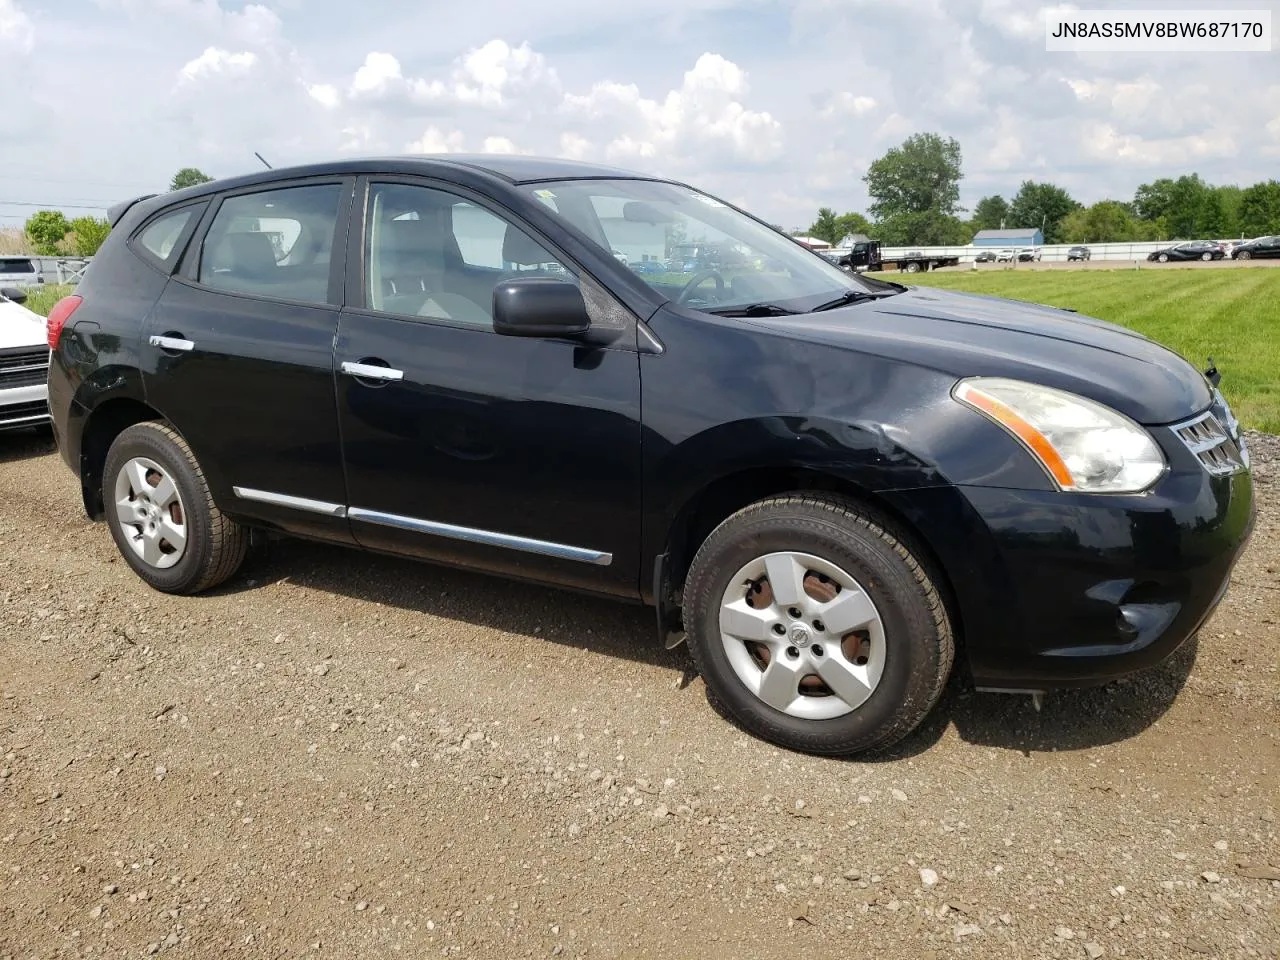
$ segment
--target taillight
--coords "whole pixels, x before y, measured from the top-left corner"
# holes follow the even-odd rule
[[[70,295],[59,300],[50,311],[48,315],[46,325],[48,346],[53,350],[57,349],[61,333],[67,321],[83,302],[83,298],[78,295]]]

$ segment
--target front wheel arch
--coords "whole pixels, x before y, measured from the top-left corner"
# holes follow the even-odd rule
[[[867,488],[832,474],[813,469],[757,468],[723,476],[711,482],[683,505],[670,525],[661,559],[661,583],[654,585],[661,593],[653,598],[661,611],[664,606],[671,609],[673,620],[678,618],[685,582],[692,559],[704,541],[724,520],[753,503],[773,497],[823,495],[839,498],[883,516],[901,534],[914,554],[926,565],[947,609],[958,651],[964,647],[964,632],[960,609],[950,577],[929,540],[911,521],[891,504]]]

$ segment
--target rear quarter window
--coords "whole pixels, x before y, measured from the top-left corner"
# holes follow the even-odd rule
[[[27,258],[0,258],[0,274],[26,274],[35,273],[36,269],[32,260]]]
[[[199,217],[208,204],[202,202],[187,205],[158,215],[140,229],[131,240],[131,245],[137,251],[160,267],[169,267],[175,262],[192,231]]]

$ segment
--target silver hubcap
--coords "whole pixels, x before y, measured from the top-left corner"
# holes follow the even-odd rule
[[[795,552],[777,552],[752,560],[736,573],[722,597],[719,620],[722,643],[730,664],[741,682],[764,703],[792,717],[814,720],[832,719],[857,709],[871,696],[881,679],[886,653],[883,622],[871,598],[848,572],[816,556]]]
[[[150,566],[162,569],[171,567],[181,560],[187,543],[186,510],[173,480],[161,466],[149,458],[137,457],[128,461],[118,473],[115,483],[115,510],[126,540],[137,556]]]

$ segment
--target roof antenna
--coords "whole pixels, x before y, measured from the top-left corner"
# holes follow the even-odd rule
[[[261,154],[255,151],[254,156],[268,169],[273,169],[269,163],[261,156]]]

